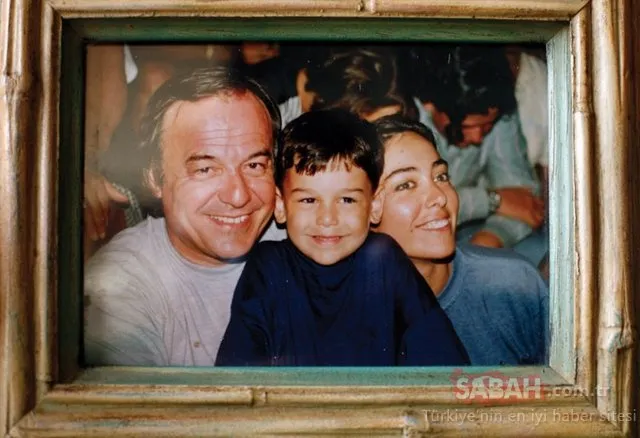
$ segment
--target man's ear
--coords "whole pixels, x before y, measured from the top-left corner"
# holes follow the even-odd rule
[[[282,224],[286,223],[286,210],[284,202],[280,188],[276,188],[276,197],[274,215],[275,219],[278,224]]]
[[[373,198],[371,207],[370,220],[370,224],[376,225],[380,223],[382,215],[384,204],[384,190],[381,184],[376,191]]]
[[[155,177],[155,172],[151,168],[144,170],[144,183],[146,187],[150,190],[154,197],[161,199],[162,195],[161,185],[160,187],[159,181],[157,181]]]

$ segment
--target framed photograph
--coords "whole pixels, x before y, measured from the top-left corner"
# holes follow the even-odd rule
[[[516,433],[539,436],[632,436],[637,431],[637,343],[633,295],[634,227],[631,182],[637,180],[631,163],[637,162],[630,123],[634,92],[627,76],[632,69],[632,4],[621,0],[511,1],[501,2],[436,0],[320,1],[235,1],[202,3],[159,0],[118,3],[99,0],[57,1],[4,0],[0,9],[3,86],[0,126],[7,127],[0,140],[0,247],[0,313],[3,362],[0,371],[1,431],[10,436],[225,436],[280,435],[451,436],[512,436]],[[152,64],[159,75],[178,66],[234,62],[234,57],[268,57],[276,50],[305,41],[320,45],[340,44],[403,47],[447,43],[516,45],[537,48],[547,64],[549,128],[549,200],[550,348],[548,365],[508,367],[260,368],[85,366],[83,343],[83,271],[86,258],[96,249],[83,226],[83,195],[86,172],[117,130],[108,117],[120,120],[114,103],[124,98],[112,90],[118,81],[133,82],[138,71]],[[122,63],[119,79],[108,70],[110,55]],[[133,218],[119,216],[110,221],[116,232]],[[127,71],[126,55],[134,62]]]

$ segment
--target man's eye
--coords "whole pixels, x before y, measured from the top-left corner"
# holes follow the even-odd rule
[[[356,199],[355,199],[351,197],[342,197],[341,200],[342,203],[348,204],[352,204],[357,202]]]
[[[415,188],[416,184],[412,181],[408,181],[398,185],[395,187],[395,191],[402,191],[411,189]]]
[[[260,162],[249,162],[251,163],[247,163],[246,168],[253,174],[259,174],[259,175],[263,174],[267,171],[268,167],[266,163]]]
[[[203,167],[201,168],[197,168],[195,171],[196,174],[201,175],[206,175],[212,172],[213,168],[211,167]]]
[[[448,172],[445,172],[438,174],[434,179],[435,182],[449,182],[450,180],[450,176]]]
[[[315,199],[313,198],[303,198],[298,201],[300,203],[307,204],[311,204],[315,203]]]

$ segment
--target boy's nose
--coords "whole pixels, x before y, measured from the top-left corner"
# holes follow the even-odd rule
[[[328,206],[320,206],[317,216],[317,224],[325,227],[337,225],[338,221],[337,207],[330,205]]]

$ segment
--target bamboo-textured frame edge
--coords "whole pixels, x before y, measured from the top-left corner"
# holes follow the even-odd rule
[[[86,17],[158,16],[175,17],[232,16],[427,17],[514,20],[567,20],[571,67],[571,109],[573,165],[573,234],[571,281],[575,291],[573,338],[576,362],[559,371],[567,383],[550,383],[544,401],[484,408],[483,413],[531,412],[516,428],[539,436],[631,436],[634,423],[599,416],[608,413],[634,413],[634,398],[636,339],[632,292],[630,195],[628,157],[631,143],[629,117],[631,95],[626,80],[631,64],[629,0],[538,1],[512,0],[501,2],[452,0],[352,1],[269,1],[179,2],[171,0],[141,0],[120,4],[99,0],[52,1],[2,0],[1,7],[0,62],[3,70],[0,85],[0,206],[0,342],[3,359],[0,363],[0,431],[16,436],[140,435],[145,434],[199,436],[211,434],[313,434],[329,431],[338,435],[353,431],[370,436],[397,433],[459,435],[462,429],[472,435],[513,436],[506,422],[468,421],[459,424],[436,420],[453,409],[460,416],[478,411],[478,406],[456,404],[447,386],[286,386],[270,385],[201,387],[166,385],[110,385],[82,382],[59,385],[56,320],[58,224],[57,206],[61,30],[64,20]],[[584,389],[608,388],[592,397],[556,397],[552,388],[568,385]],[[584,414],[590,421],[562,422],[563,414]],[[548,413],[554,412],[536,424],[534,413]]]

